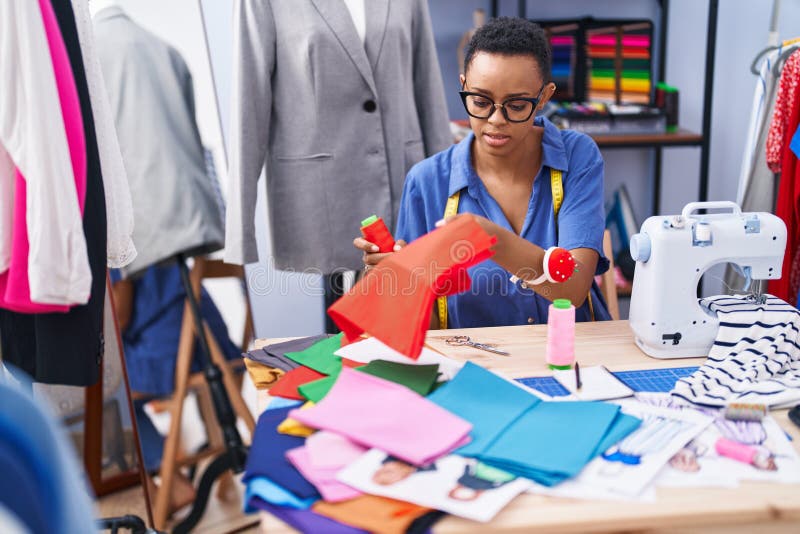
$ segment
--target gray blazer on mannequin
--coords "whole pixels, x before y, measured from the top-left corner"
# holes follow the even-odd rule
[[[275,266],[280,269],[318,269],[325,273],[361,267],[360,254],[351,246],[362,219],[372,214],[380,215],[393,230],[405,176],[412,164],[451,145],[446,104],[426,0],[366,0],[366,36],[363,45],[343,0],[236,0],[235,5],[234,79],[228,201],[226,227],[226,262],[247,263],[258,261],[254,222],[257,182],[264,166]]]

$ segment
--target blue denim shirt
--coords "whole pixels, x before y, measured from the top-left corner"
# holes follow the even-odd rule
[[[534,124],[544,128],[542,166],[535,179],[521,236],[545,249],[555,245],[568,249],[591,248],[600,255],[596,275],[608,270],[608,260],[603,256],[602,243],[605,219],[603,185],[603,159],[594,141],[585,134],[569,130],[560,130],[544,117],[537,117]],[[514,231],[495,199],[490,195],[471,163],[471,148],[475,135],[470,134],[462,142],[416,164],[408,173],[401,201],[395,237],[410,242],[434,229],[435,222],[443,217],[447,198],[461,190],[458,212],[481,215],[509,230]],[[542,323],[546,322],[550,301],[541,296],[510,281],[510,273],[490,259],[468,269],[473,286],[466,292],[448,297],[448,327],[453,328],[499,326]],[[564,198],[559,213],[557,235],[550,180],[550,168],[562,171]],[[607,320],[611,318],[597,288],[593,285],[592,298],[596,320]],[[576,312],[576,321],[591,320],[587,300]]]

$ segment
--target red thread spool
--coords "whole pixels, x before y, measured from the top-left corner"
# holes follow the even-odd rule
[[[361,226],[361,233],[366,240],[378,246],[381,253],[392,252],[394,248],[395,242],[390,232],[381,218],[373,215],[362,221]]]

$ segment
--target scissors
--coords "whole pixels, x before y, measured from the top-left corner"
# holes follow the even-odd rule
[[[457,335],[445,339],[445,343],[450,346],[469,346],[496,354],[500,355],[509,356],[509,353],[496,348],[491,345],[472,341],[469,336],[463,335]]]

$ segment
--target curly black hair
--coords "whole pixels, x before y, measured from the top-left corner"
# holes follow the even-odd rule
[[[506,55],[529,55],[534,57],[539,65],[544,80],[549,82],[551,74],[551,52],[548,39],[544,31],[538,24],[525,19],[513,17],[498,17],[491,20],[477,30],[467,45],[464,62],[464,70],[465,74],[474,55],[479,52],[485,52]]]

